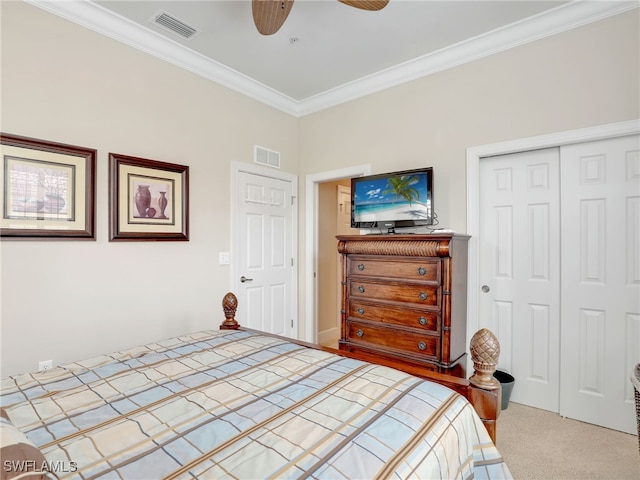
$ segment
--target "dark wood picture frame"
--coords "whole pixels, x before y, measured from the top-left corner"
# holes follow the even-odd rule
[[[189,241],[189,167],[187,166],[113,153],[109,153],[109,241]]]
[[[2,164],[0,175],[1,202],[0,235],[3,239],[27,240],[42,239],[62,239],[95,240],[95,191],[97,150],[89,148],[4,133],[0,133],[0,144]]]

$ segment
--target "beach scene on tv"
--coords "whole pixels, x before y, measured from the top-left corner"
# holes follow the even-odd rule
[[[359,182],[354,185],[354,193],[353,208],[354,220],[358,222],[374,222],[382,219],[386,221],[415,220],[424,220],[429,218],[431,205],[427,189],[427,174],[423,173],[368,179],[367,181]]]

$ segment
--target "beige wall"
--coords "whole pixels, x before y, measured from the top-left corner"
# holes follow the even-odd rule
[[[434,206],[441,226],[464,232],[466,228],[465,151],[468,147],[639,118],[640,65],[638,9],[445,71],[302,118],[300,122],[300,175],[370,163],[373,173],[430,166],[434,166],[435,182]]]
[[[36,368],[38,360],[52,359],[58,363],[198,329],[216,328],[221,319],[220,299],[230,286],[229,267],[217,265],[217,252],[232,250],[229,233],[230,161],[251,161],[254,143],[282,152],[283,170],[300,175],[300,259],[311,254],[304,249],[304,175],[368,163],[378,172],[432,165],[436,169],[435,207],[443,226],[465,231],[465,147],[639,118],[638,10],[551,37],[302,118],[296,119],[124,45],[20,2],[0,2],[2,17],[2,131],[98,149],[97,242],[1,242],[2,282],[2,376]],[[191,166],[191,242],[108,243],[107,160],[109,151]],[[305,312],[304,261],[300,262],[299,312]],[[304,336],[304,317],[300,315],[301,332]]]
[[[302,118],[299,123],[300,177],[370,163],[373,173],[430,166],[435,167],[434,207],[442,227],[466,232],[466,149],[470,147],[640,118],[640,31],[638,9],[509,50],[341,105]],[[300,304],[304,306],[304,295],[307,275],[303,264],[300,277]],[[309,255],[302,244],[301,254]],[[324,279],[316,278],[316,284],[321,285]]]
[[[199,329],[216,328],[224,318],[220,301],[230,287],[230,266],[218,266],[218,251],[230,251],[230,165],[232,161],[252,162],[255,143],[281,152],[283,171],[297,172],[297,119],[164,62],[22,2],[2,2],[2,91],[2,132],[97,148],[97,238],[96,242],[58,241],[2,242],[2,309],[2,376],[36,369],[38,360],[53,359],[55,364]],[[108,157],[109,151],[190,166],[190,242],[108,242]]]

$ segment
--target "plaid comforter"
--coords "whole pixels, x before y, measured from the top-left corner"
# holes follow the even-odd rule
[[[61,366],[45,372],[10,377],[2,381],[1,406],[6,420],[27,438],[47,459],[35,467],[59,478],[106,479],[190,479],[324,478],[337,479],[408,478],[425,479],[510,478],[510,473],[469,402],[449,389],[388,368],[356,361],[266,335],[244,331],[205,331]],[[16,470],[19,465],[3,460],[3,470]]]

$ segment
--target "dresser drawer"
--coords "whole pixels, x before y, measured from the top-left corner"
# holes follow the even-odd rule
[[[409,303],[422,306],[439,307],[441,298],[441,290],[439,285],[426,285],[407,284],[396,282],[390,282],[382,283],[367,281],[351,280],[348,285],[349,294],[352,299],[357,300],[361,299],[389,301],[404,303]]]
[[[358,320],[366,319],[365,320],[400,326],[417,328],[437,333],[440,331],[440,315],[436,312],[404,307],[396,307],[378,304],[371,302],[362,301],[356,298],[350,298],[348,308],[348,316],[353,319]]]
[[[350,321],[346,323],[348,329],[346,339],[349,343],[358,344],[365,346],[370,345],[384,349],[401,351],[406,354],[427,360],[438,360],[440,352],[440,344],[439,337],[415,332],[373,325],[363,322],[356,322]]]
[[[435,258],[431,259],[412,259],[408,260],[396,259],[381,259],[369,257],[362,257],[354,256],[349,259],[348,274],[353,275],[375,277],[382,277],[392,279],[400,279],[414,281],[424,281],[440,283],[441,271],[441,266],[440,259]]]

